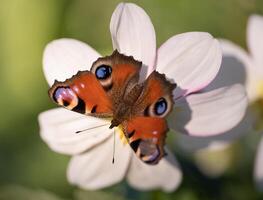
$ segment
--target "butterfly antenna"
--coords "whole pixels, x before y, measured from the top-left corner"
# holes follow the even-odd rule
[[[115,141],[116,143],[115,138],[115,130],[114,128],[114,132],[113,145],[113,151],[112,164],[114,164],[114,160],[115,150]]]
[[[111,123],[106,123],[108,124],[104,124],[102,125],[96,126],[89,128],[78,131],[74,132],[77,134],[85,131],[90,130],[101,127],[108,125],[107,126]]]

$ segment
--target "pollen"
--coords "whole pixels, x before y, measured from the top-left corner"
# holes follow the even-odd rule
[[[125,136],[123,130],[121,126],[119,126],[115,128],[117,134],[118,132],[119,136],[119,137],[121,141],[124,145],[128,144],[127,138]]]

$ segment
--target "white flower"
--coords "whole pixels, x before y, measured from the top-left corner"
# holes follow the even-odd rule
[[[226,63],[226,67],[230,67],[228,76],[226,73],[222,74],[221,83],[218,79],[218,84],[225,85],[231,83],[240,83],[245,85],[250,103],[258,99],[263,97],[263,17],[255,15],[253,15],[248,19],[247,30],[247,45],[249,50],[249,54],[243,49],[235,44],[227,40],[220,40],[222,46],[224,57]],[[223,84],[222,80],[225,82]]]
[[[236,69],[241,66],[239,70],[239,76],[236,77],[236,80],[238,80],[244,84],[246,88],[248,94],[249,102],[251,103],[263,98],[263,16],[253,15],[248,19],[247,30],[247,44],[249,52],[248,53],[240,47],[227,40],[222,40],[223,51],[226,56],[234,58],[239,62],[235,64]],[[263,137],[259,144],[259,145],[255,162],[254,175],[255,180],[259,189],[263,190]]]
[[[179,87],[174,91],[175,101],[175,108],[169,119],[171,129],[179,130],[184,133],[199,136],[215,135],[229,130],[241,120],[245,112],[246,104],[246,96],[242,86],[238,85],[222,88],[205,93],[197,93],[211,82],[219,71],[221,60],[221,50],[218,42],[208,33],[195,32],[180,34],[169,39],[160,48],[156,49],[155,31],[150,19],[143,9],[131,3],[120,3],[112,15],[110,26],[113,48],[124,54],[134,56],[134,58],[143,62],[145,74],[149,75],[155,69],[175,81]],[[182,175],[176,160],[168,150],[168,156],[164,158],[155,166],[148,165],[139,160],[128,145],[124,145],[120,138],[116,137],[115,163],[112,165],[113,131],[106,126],[95,128],[82,134],[74,134],[76,130],[81,130],[98,126],[109,122],[102,119],[81,115],[64,109],[58,108],[41,113],[39,117],[41,136],[51,149],[60,153],[68,154],[73,156],[68,169],[68,178],[71,183],[87,189],[97,189],[109,186],[121,181],[125,177],[130,185],[141,190],[160,188],[166,191],[174,191],[181,181]],[[50,87],[56,79],[62,81],[81,70],[88,70],[92,64],[100,55],[93,49],[86,44],[72,39],[61,39],[51,42],[46,48],[44,54],[44,73]]]
[[[252,103],[258,100],[263,98],[263,17],[258,15],[253,15],[249,17],[247,28],[247,42],[248,52],[242,48],[228,40],[221,40],[220,42],[222,46],[223,54],[223,63],[225,70],[217,77],[216,84],[223,86],[236,83],[240,83],[244,85],[247,91],[249,102]],[[254,173],[255,180],[258,184],[259,188],[263,190],[263,137],[259,143],[258,152],[256,158]],[[226,142],[230,142],[233,138],[228,136],[231,135],[236,137],[240,135],[240,133],[244,132],[244,128],[248,126],[241,122],[242,126],[235,130],[234,130],[224,138]]]

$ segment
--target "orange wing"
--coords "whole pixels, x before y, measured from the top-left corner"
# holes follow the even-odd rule
[[[143,161],[148,164],[157,164],[158,162],[165,154],[163,147],[167,130],[166,120],[161,118],[155,117],[136,117],[131,120],[124,123],[125,134],[128,139],[129,143],[131,147],[139,158]]]
[[[121,100],[127,85],[133,85],[127,83],[137,82],[141,66],[140,62],[136,61],[131,57],[124,56],[116,51],[114,51],[112,55],[101,58],[94,62],[90,71],[81,71],[71,78],[63,82],[56,81],[49,91],[49,95],[57,104],[70,110],[84,114],[102,117],[111,117],[113,113],[115,105]]]
[[[64,82],[55,82],[53,86],[50,88],[49,93],[50,97],[58,104],[70,110],[84,114],[102,114],[111,115],[112,111],[112,103],[110,99],[99,82],[96,78],[91,72],[87,71],[83,71],[78,73],[70,79],[69,79]]]
[[[135,152],[138,157],[143,161],[148,164],[157,164],[161,158],[165,155],[164,148],[164,144],[166,133],[168,130],[165,118],[164,118],[171,110],[173,106],[172,92],[176,85],[171,83],[166,79],[164,75],[157,73],[159,72],[154,71],[148,78],[144,84],[144,88],[141,95],[136,102],[134,106],[135,112],[138,115],[126,121],[122,124],[127,139],[130,145]]]

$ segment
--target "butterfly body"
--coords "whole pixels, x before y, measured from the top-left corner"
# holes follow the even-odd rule
[[[121,96],[121,98],[117,99],[115,103],[115,107],[113,111],[113,118],[112,122],[111,127],[116,126],[127,120],[129,120],[134,116],[138,114],[137,110],[136,109],[136,105],[135,103],[138,99],[141,94],[143,88],[142,85],[137,84],[125,95]]]
[[[139,84],[139,74],[142,64],[131,57],[126,56],[114,51],[112,55],[101,58],[94,62],[90,71],[81,71],[71,78],[63,82],[56,81],[49,91],[50,97],[58,104],[70,110],[95,117],[112,118],[110,128],[121,127],[130,145],[138,157],[147,164],[156,164],[165,154],[163,146],[167,130],[168,130],[164,116],[165,117],[173,107],[172,92],[176,85],[169,82],[164,75],[155,71],[143,82]]]

